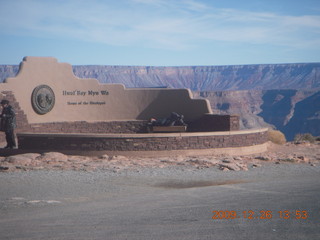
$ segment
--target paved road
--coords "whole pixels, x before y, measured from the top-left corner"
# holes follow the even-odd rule
[[[304,165],[285,165],[267,167],[240,173],[224,173],[210,170],[186,171],[182,170],[155,172],[128,174],[65,172],[44,171],[24,173],[0,174],[0,239],[9,239],[140,239],[251,239],[320,239],[320,167],[311,167]],[[236,211],[238,219],[212,219],[215,211]],[[290,210],[290,219],[283,211],[283,219],[278,211]],[[266,215],[271,219],[264,219],[263,211],[271,211]],[[242,214],[245,210],[247,218]]]

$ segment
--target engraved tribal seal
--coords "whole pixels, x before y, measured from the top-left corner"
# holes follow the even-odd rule
[[[55,96],[53,91],[49,86],[45,85],[39,85],[33,90],[32,95],[32,100],[31,98],[33,108],[35,112],[41,115],[45,114],[49,112],[53,109],[55,102]]]

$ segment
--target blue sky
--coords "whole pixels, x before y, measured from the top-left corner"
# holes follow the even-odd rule
[[[320,62],[320,0],[314,0],[89,0],[0,0],[0,64],[19,64],[24,56],[50,56],[55,57],[61,62],[67,62],[73,65],[127,65],[174,66],[219,65],[281,63],[312,62]]]

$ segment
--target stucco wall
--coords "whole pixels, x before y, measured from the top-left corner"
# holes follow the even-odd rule
[[[12,91],[21,108],[26,115],[27,119],[30,124],[37,123],[60,122],[87,121],[87,122],[108,121],[146,120],[152,117],[159,118],[163,118],[169,116],[174,111],[184,115],[187,121],[191,121],[199,118],[204,114],[212,112],[208,101],[203,99],[193,99],[191,91],[187,89],[126,89],[122,84],[101,84],[95,79],[80,79],[74,76],[71,65],[67,63],[58,63],[55,58],[47,57],[26,57],[20,65],[20,70],[16,77],[6,79],[5,83],[0,84],[0,92]],[[48,85],[52,90],[55,97],[55,104],[51,111],[42,115],[35,112],[33,107],[31,98],[35,88],[41,85]]]
[[[20,105],[12,91],[2,91],[0,94],[0,98],[9,100],[15,110],[16,114],[17,126],[16,133],[26,132],[31,133],[99,133],[97,134],[106,133],[144,133],[148,131],[147,126],[148,120],[137,120],[115,121],[97,121],[93,122],[83,121],[69,121],[55,122],[35,123],[29,124],[26,115],[20,106]],[[190,132],[223,131],[230,131],[239,130],[239,116],[221,115],[206,114],[195,121],[187,122],[188,126],[187,131]],[[0,134],[0,142],[5,141],[4,134]]]

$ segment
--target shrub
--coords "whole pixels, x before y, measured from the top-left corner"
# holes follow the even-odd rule
[[[304,134],[296,134],[294,140],[295,143],[303,142],[307,142],[314,143],[315,141],[315,137],[313,137],[310,133],[306,133]]]
[[[286,139],[284,134],[280,131],[276,130],[269,130],[268,133],[268,140],[276,144],[284,144],[286,143]]]

